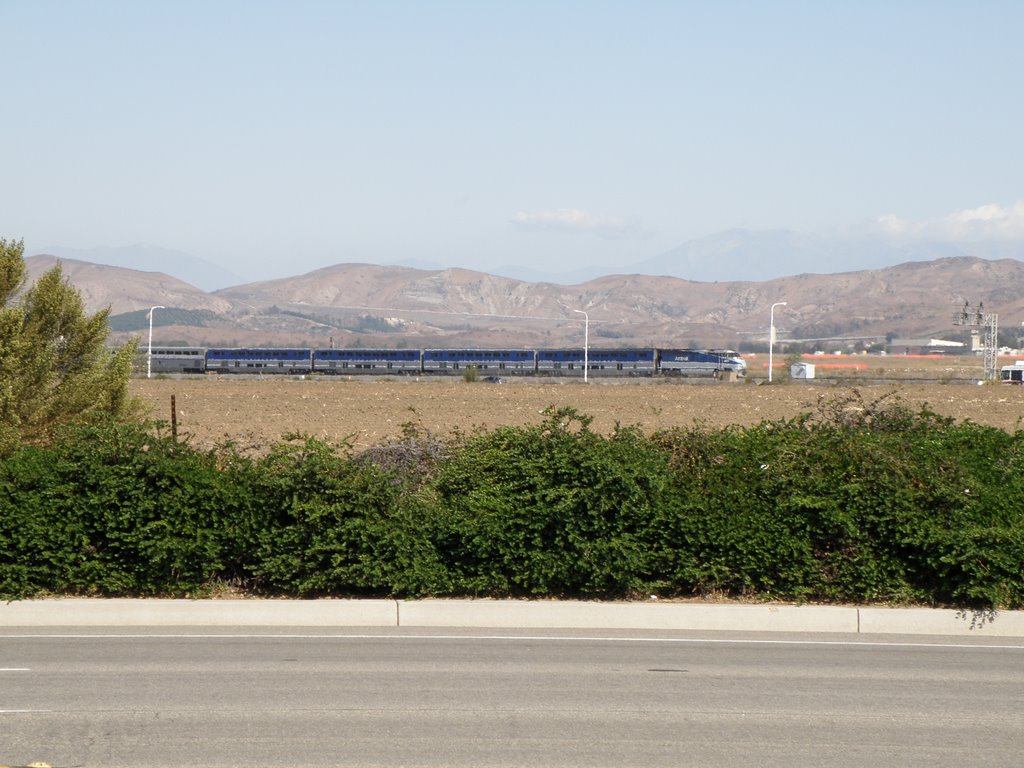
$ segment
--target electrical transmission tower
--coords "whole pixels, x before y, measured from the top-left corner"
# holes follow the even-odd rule
[[[984,366],[984,379],[989,382],[998,380],[997,360],[998,348],[998,315],[994,313],[984,313],[983,302],[973,309],[966,301],[963,309],[954,314],[954,325],[976,328],[982,330],[982,342]]]

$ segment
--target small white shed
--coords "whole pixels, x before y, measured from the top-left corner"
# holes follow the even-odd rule
[[[791,365],[790,370],[790,378],[793,380],[806,380],[815,378],[815,365],[811,363],[799,362]]]

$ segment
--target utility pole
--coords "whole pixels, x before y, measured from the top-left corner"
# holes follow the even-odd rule
[[[787,302],[781,301],[772,304],[770,310],[769,346],[768,379],[768,384],[772,383],[773,353],[774,344],[776,339],[776,335],[774,319],[775,308],[781,306],[787,306]]]
[[[147,355],[147,378],[151,377],[152,345],[153,323],[153,314],[156,309],[165,309],[166,307],[159,305],[150,308],[148,315],[149,323],[149,335]]]
[[[571,311],[585,315],[584,316],[585,326],[584,349],[584,383],[588,383],[589,359],[589,315],[585,310],[574,309]]]

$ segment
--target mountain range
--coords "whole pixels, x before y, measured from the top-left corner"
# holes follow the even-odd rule
[[[624,261],[612,267],[595,263],[561,272],[518,264],[497,265],[483,268],[485,272],[522,281],[575,285],[613,273],[676,277],[692,281],[709,282],[764,281],[806,272],[821,273],[825,264],[829,273],[881,268],[913,261],[929,261],[941,257],[974,256],[991,260],[1008,258],[1024,260],[1024,240],[987,240],[963,241],[908,238],[880,234],[820,235],[781,229],[754,230],[737,228],[694,239],[651,258]],[[206,291],[214,291],[257,279],[236,274],[210,261],[188,253],[147,244],[83,249],[52,246],[37,253],[102,265],[165,272]],[[459,264],[430,262],[411,257],[386,264],[430,271],[442,270]],[[360,262],[358,255],[342,254],[336,262]],[[295,256],[294,263],[302,263],[302,256]]]
[[[880,268],[827,274],[806,273],[767,280],[705,282],[639,274],[603,276],[571,285],[526,281],[464,269],[427,269],[344,263],[288,278],[244,284],[209,292],[166,274],[60,259],[66,278],[79,289],[91,311],[110,305],[114,338],[147,335],[147,313],[154,305],[154,343],[183,343],[205,345],[264,345],[418,347],[486,346],[517,347],[581,345],[585,329],[593,346],[716,346],[736,348],[766,340],[772,303],[787,302],[774,311],[779,338],[808,340],[877,339],[888,336],[957,338],[965,331],[953,326],[953,315],[967,303],[998,313],[1003,329],[1019,329],[1024,312],[1024,261],[955,256]],[[39,255],[27,258],[30,275],[36,276],[57,262],[54,256]]]

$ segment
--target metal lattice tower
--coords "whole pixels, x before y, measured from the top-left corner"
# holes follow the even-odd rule
[[[983,332],[982,344],[984,373],[984,380],[989,381],[998,381],[997,363],[998,347],[998,315],[994,313],[984,313],[983,302],[979,304],[977,308],[972,308],[966,301],[963,309],[954,314],[954,325],[980,328]]]

